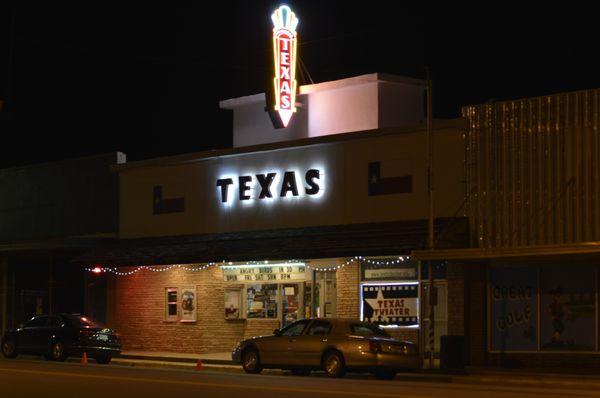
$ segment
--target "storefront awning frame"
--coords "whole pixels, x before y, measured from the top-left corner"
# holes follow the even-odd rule
[[[600,242],[583,242],[583,243],[564,245],[531,246],[527,246],[508,248],[495,248],[491,249],[479,248],[452,249],[442,250],[415,250],[411,252],[411,257],[421,261],[430,260],[434,261],[453,260],[475,261],[481,260],[529,258],[535,257],[539,258],[561,256],[580,256],[600,254]]]

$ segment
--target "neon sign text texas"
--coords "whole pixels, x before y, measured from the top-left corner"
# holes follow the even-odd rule
[[[273,32],[273,37],[275,72],[274,82],[275,96],[275,109],[278,113],[284,128],[287,127],[291,118],[293,113],[296,111],[295,102],[297,83],[295,79],[297,48],[297,34],[296,30],[299,20],[288,6],[281,6],[270,16],[274,25]]]

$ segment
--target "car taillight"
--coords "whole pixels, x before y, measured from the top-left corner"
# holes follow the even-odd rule
[[[416,348],[411,344],[403,344],[401,350],[402,354],[407,355],[411,355],[416,353]]]
[[[373,340],[369,341],[369,347],[370,351],[375,352],[381,352],[382,350],[381,344],[375,341],[371,341]]]

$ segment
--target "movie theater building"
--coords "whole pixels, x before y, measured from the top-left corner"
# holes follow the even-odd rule
[[[598,297],[600,250],[600,89],[593,89],[518,100],[463,107],[463,115],[468,122],[465,138],[466,168],[466,210],[473,239],[472,248],[413,252],[417,259],[465,263],[465,331],[468,338],[472,364],[487,364],[495,366],[600,366]]]
[[[425,313],[428,270],[409,255],[413,250],[426,248],[428,210],[426,168],[426,137],[423,106],[424,81],[396,76],[373,74],[299,87],[296,112],[286,128],[274,129],[263,94],[221,101],[220,107],[233,112],[233,148],[132,162],[115,167],[120,183],[120,215],[119,244],[89,253],[84,259],[90,268],[89,278],[105,278],[107,285],[107,322],[121,333],[125,350],[150,350],[195,353],[228,351],[241,339],[270,332],[303,317],[354,317],[383,325],[396,335],[419,343],[428,321]],[[434,121],[435,228],[438,247],[448,249],[468,246],[468,224],[464,216],[464,128],[462,119]],[[464,335],[462,266],[440,263],[435,266],[437,297],[435,317],[437,346],[440,334]]]

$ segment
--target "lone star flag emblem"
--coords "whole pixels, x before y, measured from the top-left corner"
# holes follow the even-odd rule
[[[373,196],[394,194],[409,193],[412,191],[412,176],[408,175],[406,176],[382,177],[381,174],[381,162],[371,162],[368,166],[368,195]]]

